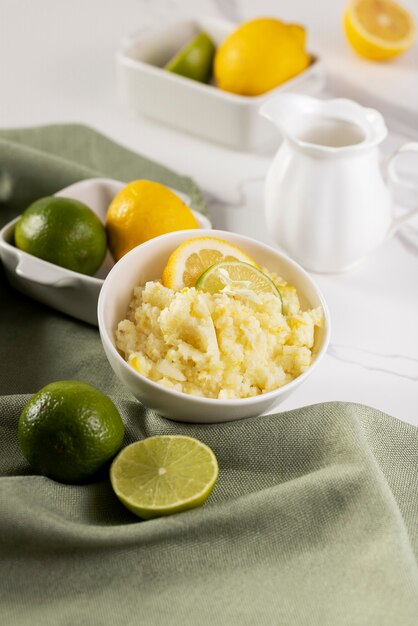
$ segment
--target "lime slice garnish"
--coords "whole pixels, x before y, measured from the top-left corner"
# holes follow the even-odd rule
[[[203,443],[191,437],[176,435],[162,435],[152,437],[133,443],[122,450],[113,462],[110,471],[111,484],[119,500],[130,510],[141,518],[146,519],[174,513],[200,506],[204,503],[215,485],[218,475],[218,466],[216,458],[211,449]]]
[[[210,267],[200,276],[196,282],[196,288],[206,291],[213,294],[218,292],[245,297],[257,301],[257,295],[264,293],[268,293],[272,294],[278,298],[282,307],[281,294],[276,286],[270,278],[255,266],[241,261],[223,261],[214,264]]]
[[[206,33],[203,32],[198,34],[195,38],[188,43],[167,63],[164,69],[169,71],[200,82],[208,83],[211,77],[212,73],[213,60],[215,52],[215,46],[212,40]]]

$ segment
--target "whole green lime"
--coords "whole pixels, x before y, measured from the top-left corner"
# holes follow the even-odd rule
[[[29,401],[24,408],[18,422],[18,436],[21,449],[25,457],[35,471],[62,482],[82,482],[95,474],[98,469],[115,456],[122,445],[124,434],[124,426],[120,415],[114,404],[107,396],[88,384],[76,381],[62,381],[51,383],[39,390]]]
[[[15,243],[18,248],[30,254],[55,264],[83,274],[92,275],[99,269],[105,257],[107,246],[106,230],[95,213],[86,205],[74,199],[53,196],[39,199],[28,207],[24,212],[15,227]]]

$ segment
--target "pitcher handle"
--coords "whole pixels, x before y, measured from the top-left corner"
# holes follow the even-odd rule
[[[412,142],[402,145],[389,160],[387,168],[389,182],[412,191],[416,190],[418,194],[418,184],[410,181],[406,181],[401,178],[396,171],[395,163],[398,157],[403,153],[410,152],[418,154],[418,142]],[[391,230],[392,231],[396,229],[402,224],[414,215],[418,213],[418,206],[408,210],[400,216],[393,218]]]

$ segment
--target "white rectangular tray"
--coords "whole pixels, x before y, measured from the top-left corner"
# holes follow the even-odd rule
[[[231,23],[210,18],[202,18],[178,22],[148,37],[133,35],[125,39],[117,55],[117,64],[120,89],[123,97],[136,112],[200,137],[239,150],[252,150],[269,144],[274,131],[269,123],[259,115],[258,111],[262,103],[273,95],[287,91],[300,91],[311,94],[321,91],[324,81],[323,63],[313,54],[311,65],[297,76],[277,88],[257,97],[241,96],[223,91],[212,85],[203,84],[166,71],[162,68],[168,60],[199,32],[204,31],[218,44],[237,26]]]

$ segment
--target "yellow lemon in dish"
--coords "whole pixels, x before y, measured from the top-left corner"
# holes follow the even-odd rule
[[[214,73],[216,84],[220,89],[237,94],[249,96],[258,96],[274,88],[303,71],[310,64],[310,58],[305,49],[305,30],[302,26],[286,24],[276,19],[270,18],[258,18],[242,24],[224,40],[217,50],[214,62]]]
[[[198,223],[191,210],[173,191],[161,184],[147,180],[137,180],[126,185],[115,197],[109,207],[106,219],[106,227],[108,235],[108,244],[114,260],[117,261],[134,247],[160,235],[179,230],[198,228]]]

